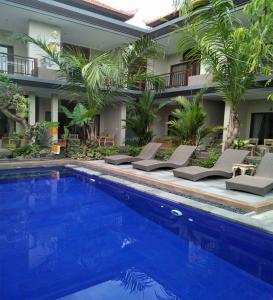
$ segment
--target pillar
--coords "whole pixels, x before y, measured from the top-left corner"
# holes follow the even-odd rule
[[[29,108],[28,117],[28,121],[30,125],[34,125],[36,122],[36,98],[34,94],[30,94],[28,98],[29,100]]]
[[[125,145],[126,133],[126,129],[124,128],[125,122],[124,120],[126,120],[126,105],[124,104],[122,104],[120,110],[121,108],[121,115],[120,113],[121,118],[120,120],[121,124],[120,129],[120,142],[119,140],[120,145],[124,146]]]
[[[58,108],[59,110],[58,105],[59,104],[58,102],[59,100],[57,95],[52,95],[51,102],[51,121],[54,122],[58,122]],[[52,136],[52,142],[58,141],[58,133],[57,133],[53,135]]]
[[[224,125],[223,134],[223,143],[222,150],[224,150],[224,146],[227,136],[227,128],[229,124],[229,120],[231,107],[229,103],[225,102],[224,118],[224,122],[223,127]]]

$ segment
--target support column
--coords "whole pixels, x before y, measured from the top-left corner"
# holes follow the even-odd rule
[[[120,131],[120,145],[123,146],[125,145],[126,131],[125,127],[124,129],[125,121],[123,120],[126,120],[126,105],[124,104],[122,104],[120,110],[121,108],[121,115],[120,113],[121,118],[120,120],[121,124]]]
[[[28,98],[29,100],[29,108],[28,117],[28,121],[30,125],[34,125],[36,122],[36,96],[34,94],[30,94]]]
[[[222,150],[224,150],[225,140],[226,142],[227,136],[227,128],[229,124],[229,120],[231,107],[229,103],[225,102],[224,118],[224,122],[223,127],[224,125],[223,134],[223,143]]]
[[[59,104],[58,102],[59,100],[57,95],[52,95],[51,102],[51,121],[54,122],[58,122],[58,108]],[[56,133],[52,135],[52,142],[58,141],[58,133]]]

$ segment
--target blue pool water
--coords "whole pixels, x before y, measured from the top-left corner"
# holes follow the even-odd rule
[[[59,168],[27,171],[0,173],[0,300],[18,299],[109,300],[232,300],[273,300],[273,239],[270,235],[220,219],[192,209],[165,201],[98,178]],[[170,211],[175,208],[183,212],[182,217],[176,217]]]

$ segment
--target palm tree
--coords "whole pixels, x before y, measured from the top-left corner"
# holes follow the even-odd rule
[[[181,144],[198,145],[202,139],[211,133],[216,132],[224,128],[221,127],[215,127],[211,128],[205,126],[207,115],[204,109],[200,104],[204,91],[202,91],[195,96],[192,101],[189,100],[185,97],[177,97],[176,101],[179,106],[171,115],[175,118],[167,123],[170,125],[171,136],[172,135],[177,144]]]
[[[142,146],[146,144],[152,140],[153,134],[152,127],[157,119],[158,119],[158,115],[160,111],[168,102],[156,103],[156,101],[154,93],[150,91],[145,91],[141,97],[137,100],[133,101],[127,101],[127,109],[128,113],[126,121],[124,120],[126,124],[124,128],[131,130],[135,136],[132,140],[137,143],[138,146]]]
[[[113,96],[127,96],[128,91],[128,87],[138,88],[143,82],[148,82],[159,89],[164,84],[158,75],[148,74],[146,70],[147,59],[159,57],[163,55],[161,47],[153,40],[147,37],[144,37],[137,41],[135,41],[124,47],[112,51],[96,53],[90,58],[86,58],[79,50],[68,52],[51,46],[45,41],[39,38],[34,38],[24,35],[21,39],[26,43],[32,43],[39,47],[46,52],[45,59],[50,60],[59,67],[59,73],[67,79],[63,87],[75,92],[79,100],[86,108],[91,116],[95,110],[97,115],[110,101]],[[90,118],[90,126],[92,127],[94,123]],[[91,127],[91,132],[95,131]]]
[[[232,0],[198,0],[194,1],[186,0],[181,8],[181,14],[185,15],[185,26],[178,29],[181,34],[177,44],[179,51],[188,59],[194,61],[199,58],[213,78],[213,82],[217,83],[217,89],[224,99],[230,106],[230,110],[229,123],[227,129],[227,137],[225,143],[225,148],[229,148],[232,144],[233,140],[239,137],[240,133],[240,122],[238,114],[238,105],[244,99],[244,95],[247,89],[253,84],[257,70],[249,61],[250,55],[249,51],[246,51],[250,41],[248,35],[241,35],[243,27],[232,11],[234,8],[234,4]]]

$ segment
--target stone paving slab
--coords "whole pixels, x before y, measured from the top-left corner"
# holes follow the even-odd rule
[[[125,177],[145,183],[153,185],[173,191],[182,193],[221,203],[248,211],[254,211],[258,213],[273,209],[273,192],[268,193],[265,197],[258,196],[243,192],[226,190],[225,185],[225,179],[220,178],[212,178],[194,182],[174,177],[172,171],[168,170],[160,170],[149,172],[133,169],[130,164],[118,166],[107,164],[103,161],[89,161],[87,162],[80,162],[83,164],[105,172]]]

